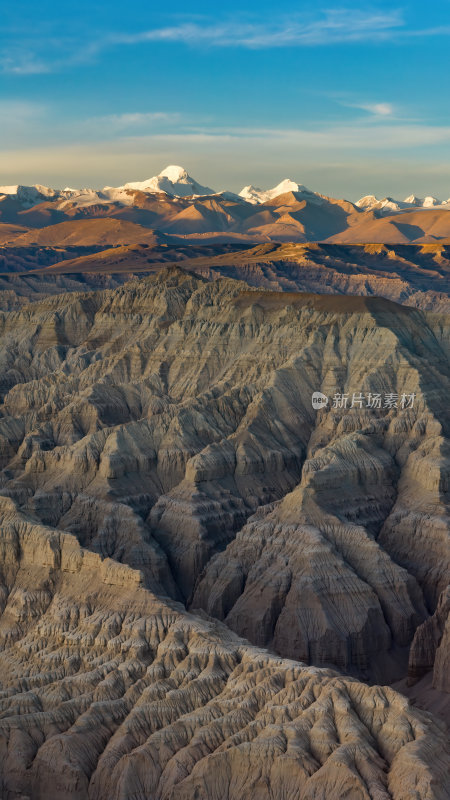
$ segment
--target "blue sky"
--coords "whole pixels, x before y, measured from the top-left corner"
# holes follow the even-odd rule
[[[287,176],[324,193],[355,199],[364,193],[405,195],[411,192],[450,197],[450,0],[368,3],[248,2],[244,5],[233,0],[221,6],[207,2],[157,4],[143,1],[58,3],[53,0],[16,2],[3,5],[0,27],[0,184],[38,182],[54,186],[113,185],[149,177],[170,163],[181,164],[202,183],[236,191],[249,182],[267,188]]]

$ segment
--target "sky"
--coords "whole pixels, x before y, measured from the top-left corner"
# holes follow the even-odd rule
[[[325,194],[355,200],[366,193],[402,198],[412,193],[450,198],[450,0],[354,3],[227,0],[227,4],[174,0],[167,4],[127,0],[61,2],[56,0],[18,1],[3,4],[0,26],[0,185],[39,183],[56,187],[118,185],[158,174],[167,164],[180,164],[202,184],[238,192],[247,183],[267,189],[287,177]]]

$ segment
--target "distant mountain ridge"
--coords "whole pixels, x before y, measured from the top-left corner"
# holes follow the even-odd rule
[[[38,184],[31,186],[18,185],[0,186],[0,195],[15,197],[27,207],[40,203],[43,199],[80,200],[83,205],[90,199],[99,202],[121,202],[126,205],[130,205],[129,192],[137,191],[149,194],[161,193],[174,197],[189,197],[212,195],[223,195],[255,204],[260,204],[289,192],[293,192],[320,200],[324,196],[288,178],[284,179],[273,188],[265,190],[250,184],[244,187],[238,194],[225,190],[219,191],[203,185],[189,175],[183,167],[175,165],[169,165],[156,176],[140,181],[131,181],[117,187],[106,186],[102,189],[84,188],[78,189],[67,187],[63,191]],[[385,209],[389,211],[399,211],[409,208],[428,208],[446,206],[450,209],[450,199],[440,200],[433,196],[419,198],[413,194],[402,200],[397,200],[390,197],[379,198],[369,193],[354,204],[363,210]]]
[[[377,243],[418,243],[450,240],[450,200],[443,201],[431,196],[421,198],[411,195],[402,201],[387,197],[380,200],[373,195],[367,195],[355,203],[323,195],[310,189],[303,184],[286,178],[268,191],[248,184],[237,194],[226,190],[218,191],[201,184],[182,167],[171,164],[156,176],[140,181],[131,181],[117,187],[56,189],[37,184],[33,186],[15,185],[0,186],[0,244],[67,244],[67,235],[73,244],[83,244],[85,235],[89,234],[89,244],[138,244],[148,240],[149,230],[185,238],[205,241],[278,242],[336,241],[342,243],[372,242]],[[95,221],[95,225],[80,227],[80,222]],[[48,233],[42,232],[42,228],[52,228]],[[117,220],[116,226],[111,226],[111,219]]]
[[[367,195],[358,200],[355,205],[364,210],[379,210],[385,213],[399,212],[408,209],[430,208],[447,207],[447,210],[450,210],[450,198],[444,201],[440,200],[433,196],[427,196],[424,198],[420,198],[414,195],[410,195],[403,201],[396,200],[390,197],[379,199],[373,195]]]

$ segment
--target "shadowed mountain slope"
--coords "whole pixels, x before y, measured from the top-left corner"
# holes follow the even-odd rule
[[[361,205],[324,196],[289,182],[280,184],[278,193],[274,196],[270,193],[262,202],[253,202],[252,196],[238,196],[228,192],[179,196],[163,192],[158,184],[151,188],[143,182],[116,188],[108,187],[101,191],[89,190],[48,191],[43,194],[34,187],[15,187],[18,193],[0,194],[0,240],[62,245],[66,242],[91,243],[112,243],[132,244],[147,241],[145,228],[184,237],[190,240],[267,241],[294,241],[379,242],[400,243],[448,240],[450,236],[450,203],[419,207],[413,203],[380,205],[371,201]],[[96,224],[87,226],[87,222],[95,220]]]
[[[373,244],[357,245],[270,243],[255,246],[230,244],[214,245],[183,245],[162,236],[152,245],[119,246],[112,248],[76,248],[12,247],[0,249],[1,274],[0,285],[21,297],[34,298],[33,286],[40,287],[40,279],[60,289],[89,286],[116,285],[134,275],[156,271],[169,263],[182,265],[185,269],[207,278],[228,277],[240,279],[255,287],[276,290],[358,295],[377,295],[425,310],[448,311],[450,284],[450,248],[444,244],[390,246]],[[8,277],[9,272],[21,273],[32,271],[32,276]]]

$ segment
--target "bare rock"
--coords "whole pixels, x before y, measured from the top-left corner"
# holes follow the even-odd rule
[[[446,800],[445,777],[450,766],[443,724],[410,706],[407,700],[387,687],[367,686],[328,669],[311,668],[252,647],[218,622],[190,615],[177,604],[162,601],[144,588],[142,574],[81,548],[75,537],[38,525],[18,511],[11,499],[0,499],[0,583],[4,600],[0,620],[0,763],[2,796],[57,800],[122,800],[132,797],[166,800],[221,797],[266,800],[275,797],[327,798],[347,796],[393,800]]]
[[[408,685],[413,685],[427,673],[433,670],[433,688],[443,691],[450,692],[450,625],[449,621],[450,609],[450,587],[448,586],[441,594],[436,611],[417,628],[410,650],[408,670]]]
[[[272,648],[279,654],[319,664],[333,664],[363,678],[384,682],[404,676],[408,650],[417,628],[433,613],[450,574],[448,495],[448,414],[450,329],[445,314],[427,314],[378,298],[269,292],[229,279],[210,281],[176,268],[109,290],[50,296],[16,310],[0,312],[0,413],[1,491],[33,522],[72,534],[92,553],[140,570],[147,589],[218,617],[255,644]],[[370,408],[351,401],[360,393],[415,393],[414,407]],[[310,394],[319,389],[331,399],[326,407],[315,413]],[[337,393],[348,394],[347,408],[332,407]],[[391,263],[390,254],[367,254]]]

